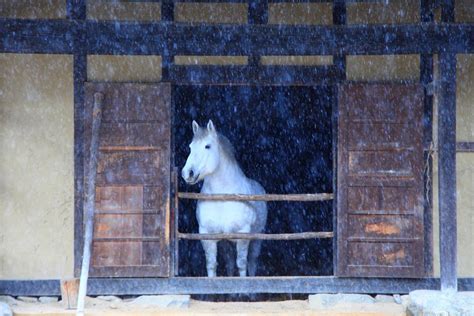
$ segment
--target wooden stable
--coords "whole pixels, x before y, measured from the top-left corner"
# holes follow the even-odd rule
[[[137,23],[97,21],[87,20],[85,0],[67,0],[68,20],[36,20],[0,19],[0,52],[63,54],[74,54],[75,208],[75,274],[79,274],[83,249],[84,196],[91,134],[92,102],[96,91],[104,94],[103,116],[96,183],[96,209],[94,245],[91,274],[87,294],[133,295],[161,293],[306,293],[329,292],[401,293],[420,288],[474,290],[473,278],[458,280],[456,270],[456,147],[473,152],[473,143],[456,144],[455,129],[456,53],[474,53],[474,24],[454,24],[454,1],[421,0],[421,23],[406,25],[346,25],[346,4],[341,0],[333,1],[333,26],[267,26],[267,1],[249,1],[248,25],[207,25],[174,23],[173,1],[162,1],[162,22]],[[333,187],[334,195],[240,197],[219,196],[209,197],[177,192],[171,164],[172,120],[170,84],[328,85],[334,87],[338,98],[333,107],[333,154],[337,174]],[[220,238],[224,236],[200,236],[177,231],[177,198],[295,200],[335,199],[334,232],[314,232],[275,235],[257,234],[245,238],[274,239],[333,238],[335,276],[254,277],[236,278],[179,277],[176,272],[176,243],[178,239]],[[420,83],[400,84],[376,84],[348,83],[345,79],[345,54],[421,54]],[[161,55],[163,63],[162,83],[150,85],[86,83],[87,54],[104,55]],[[441,82],[436,92],[439,96],[439,186],[441,279],[432,278],[431,230],[431,210],[425,198],[424,169],[431,141],[433,54],[439,54]],[[0,294],[21,295],[59,295],[59,280],[1,280]],[[172,63],[175,55],[249,55],[249,64],[245,66],[183,66]],[[258,64],[261,55],[333,55],[333,66],[266,66]],[[443,23],[434,23],[434,9],[440,5]],[[133,100],[134,107],[128,107],[124,99]],[[106,227],[126,228],[127,236],[122,235],[124,231]],[[227,238],[244,238],[237,234]]]

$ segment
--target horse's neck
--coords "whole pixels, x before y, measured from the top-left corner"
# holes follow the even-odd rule
[[[238,191],[243,182],[245,182],[247,179],[237,162],[229,160],[229,158],[225,157],[221,161],[217,169],[211,174],[207,176],[204,180],[203,187],[203,191],[215,193],[229,193]]]

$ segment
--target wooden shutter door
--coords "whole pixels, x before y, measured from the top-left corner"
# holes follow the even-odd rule
[[[102,93],[104,97],[102,108],[102,122],[99,135],[99,155],[96,179],[96,208],[94,220],[94,233],[90,275],[98,277],[167,277],[170,273],[169,225],[170,211],[170,86],[166,84],[150,85],[139,84],[89,83],[86,87],[86,154],[90,147],[92,108],[95,93]]]
[[[424,274],[423,251],[423,144],[422,140],[423,124],[423,90],[419,85],[391,84],[348,84],[340,86],[339,93],[338,150],[337,221],[337,272],[338,276],[385,277],[420,277]]]

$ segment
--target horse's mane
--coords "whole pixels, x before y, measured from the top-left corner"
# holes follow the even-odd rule
[[[219,144],[224,155],[232,161],[236,161],[235,154],[235,150],[232,144],[227,137],[218,132],[217,131],[218,140]],[[193,140],[194,141],[203,139],[209,135],[209,133],[208,129],[204,127],[200,127],[194,135]]]

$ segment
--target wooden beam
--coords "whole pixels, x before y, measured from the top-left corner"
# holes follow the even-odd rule
[[[234,278],[218,277],[214,278],[200,277],[154,278],[91,278],[88,287],[88,293],[93,296],[100,295],[141,295],[164,294],[253,293],[306,293],[310,294],[319,293],[358,293],[403,294],[419,289],[428,289],[435,290],[439,289],[440,283],[439,278],[410,279],[382,278],[339,278],[331,276],[314,276],[296,277],[258,277]],[[0,280],[0,295],[23,296],[60,296],[60,280]],[[474,278],[460,278],[458,281],[459,291],[474,291]]]
[[[347,22],[346,3],[342,0],[335,0],[333,3],[333,25],[345,25]],[[333,57],[333,62],[338,72],[340,81],[346,80],[346,55],[342,54],[335,54]]]
[[[330,84],[339,81],[339,74],[334,66],[260,66],[255,64],[246,66],[228,66],[206,65],[194,65],[190,66],[172,65],[170,69],[170,81],[179,84],[224,84],[228,83],[237,84],[274,84],[283,85],[287,84],[296,85],[307,85]]]
[[[90,158],[88,162],[86,194],[85,197],[85,206],[84,210],[85,216],[84,241],[79,290],[77,308],[77,315],[83,315],[84,311],[85,299],[89,273],[89,268],[91,260],[94,223],[96,180],[97,168],[99,157],[99,143],[100,129],[102,117],[102,112],[104,96],[102,93],[95,93],[92,112],[92,134],[89,154]]]
[[[67,25],[65,27],[71,35],[72,42],[70,44],[71,51],[74,53],[73,58],[74,111],[74,210],[74,275],[77,276],[80,274],[83,250],[83,218],[84,196],[84,134],[85,94],[84,83],[87,79],[87,69],[86,40],[85,27],[82,22],[86,20],[86,4],[85,0],[80,1],[76,0],[67,0],[68,18]]]
[[[173,0],[161,0],[161,19],[162,21],[173,22],[174,20],[174,10],[175,4]]]
[[[448,50],[443,50],[439,55],[440,88],[439,95],[438,118],[438,170],[439,186],[438,184],[440,239],[440,269],[441,291],[457,290],[457,211],[456,198],[457,200],[456,187],[456,54]],[[454,23],[454,0],[444,0],[442,7],[441,20],[445,23]]]
[[[86,5],[86,1],[84,0],[66,0],[66,8],[67,12],[66,14],[68,19],[77,20],[85,20],[86,18],[86,14],[87,10]]]
[[[457,142],[456,145],[456,151],[459,152],[474,152],[474,142]]]
[[[272,234],[254,233],[240,233],[218,234],[203,234],[181,233],[177,233],[177,238],[181,239],[196,240],[223,240],[221,239],[234,240],[238,239],[247,240],[295,240],[312,239],[329,238],[333,238],[334,236],[333,232],[305,232],[301,233]]]
[[[424,258],[425,272],[427,276],[433,275],[433,227],[432,186],[432,159],[430,151],[426,150],[424,153],[424,160],[426,164],[424,172],[424,183],[426,184],[424,190],[424,201],[423,205],[424,209],[423,216],[424,238]],[[433,69],[433,54],[420,54],[420,82],[423,86],[424,92],[424,96],[423,100],[424,104],[423,117],[424,148],[431,148],[433,131],[432,127],[433,107],[433,97],[432,92],[434,67]],[[435,5],[434,0],[420,0],[420,12],[421,22],[428,23],[434,22],[434,11]]]
[[[435,0],[421,0],[420,3],[420,18],[421,22],[434,22],[434,18]]]
[[[162,70],[161,77],[162,75],[161,81],[165,82],[169,82],[171,77],[170,70],[173,64],[174,55],[170,51],[169,47],[172,47],[172,37],[166,41],[166,47],[161,54],[162,62],[161,66]],[[174,14],[175,4],[173,0],[161,0],[161,17],[162,21],[169,22],[174,22]]]
[[[454,23],[455,21],[455,1],[453,0],[443,0],[441,6],[441,21],[445,23]]]
[[[267,24],[268,22],[268,0],[251,0],[249,1],[248,2],[248,23],[251,24]]]
[[[170,55],[321,55],[348,54],[381,54],[438,53],[442,51],[457,53],[474,53],[474,24],[437,24],[433,23],[397,25],[349,25],[319,26],[305,25],[210,25],[172,24],[165,22],[142,23],[138,22],[99,21],[37,20],[0,19],[0,52],[35,53],[71,53],[81,48],[73,45],[74,32],[75,28],[84,28],[87,39],[86,50],[88,54],[163,55],[167,50]],[[173,45],[168,45],[171,40]]]
[[[439,53],[439,63],[441,80],[439,92],[438,125],[438,145],[439,155],[438,170],[439,184],[438,195],[439,200],[440,250],[441,284],[441,290],[457,290],[457,247],[456,192],[456,55],[451,53]]]
[[[329,193],[307,194],[266,194],[258,195],[236,194],[207,194],[187,192],[178,192],[178,198],[187,199],[203,200],[226,201],[300,201],[302,202],[332,200],[334,195]]]

